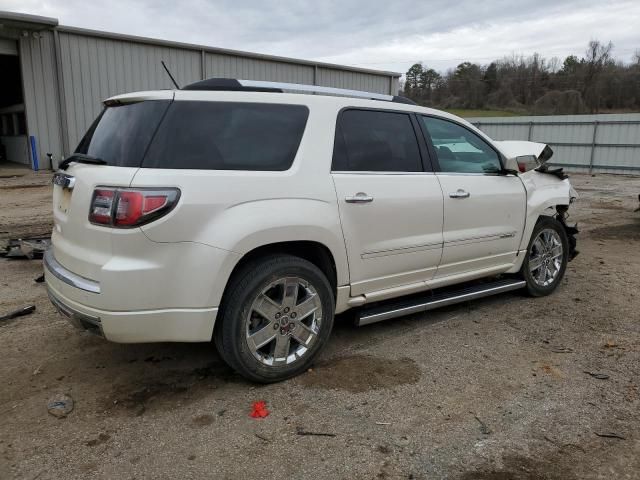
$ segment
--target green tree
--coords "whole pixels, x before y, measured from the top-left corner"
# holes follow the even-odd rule
[[[406,73],[405,90],[407,94],[412,94],[418,90],[420,82],[420,78],[423,73],[423,67],[421,63],[417,63],[411,66]]]
[[[433,69],[429,68],[430,69],[424,69],[420,75],[419,80],[419,87],[422,98],[423,97],[431,103],[433,98],[433,92],[438,84],[442,77],[438,72]]]

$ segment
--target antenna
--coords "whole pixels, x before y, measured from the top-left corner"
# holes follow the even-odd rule
[[[170,71],[163,60],[162,59],[161,63],[171,80],[172,82],[179,91],[180,88],[178,84],[174,78]]]

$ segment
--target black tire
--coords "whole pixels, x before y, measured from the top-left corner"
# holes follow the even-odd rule
[[[270,383],[285,380],[301,373],[308,369],[319,353],[329,337],[333,326],[335,305],[334,294],[329,282],[320,269],[310,262],[298,257],[279,254],[264,257],[246,264],[232,276],[221,306],[214,334],[214,342],[219,353],[226,363],[248,380],[261,383]],[[297,340],[293,333],[298,331],[301,322],[294,323],[293,314],[296,307],[284,314],[285,293],[286,284],[273,286],[265,294],[265,289],[285,278],[297,278],[308,285],[303,286],[300,295],[304,295],[318,304],[322,313],[318,315],[319,309],[306,318],[319,323],[312,326],[318,331],[312,336],[307,348]],[[259,296],[269,295],[282,289],[282,304],[276,310],[278,318],[259,315],[253,307]],[[271,353],[256,349],[248,337],[256,321],[259,325],[256,331],[268,327],[276,337],[262,349],[272,349]],[[275,354],[276,343],[283,340],[277,336],[289,337],[289,351],[293,351],[291,363],[282,363]],[[268,365],[264,363],[270,354],[273,358],[274,365]],[[295,350],[296,346],[306,348],[301,354]],[[265,357],[261,361],[256,355]],[[298,292],[301,284],[295,287]],[[317,296],[311,294],[312,289]],[[269,308],[275,308],[270,303]],[[309,326],[307,333],[312,330]]]
[[[523,264],[520,272],[527,285],[527,290],[530,295],[536,297],[545,296],[551,294],[557,287],[560,283],[564,275],[570,254],[568,237],[564,227],[559,221],[552,217],[542,215],[536,224],[532,233]],[[555,232],[558,236],[550,235],[561,244],[562,250],[561,258],[558,256],[559,265],[554,264],[553,256],[550,252],[546,258],[543,254],[543,262],[547,260],[549,267],[548,273],[558,268],[557,273],[553,279],[549,278],[548,284],[544,284],[547,280],[546,274],[537,269],[532,272],[532,267],[538,264],[540,252],[535,240],[543,233]],[[541,277],[546,280],[541,282]],[[543,263],[541,268],[545,268]]]

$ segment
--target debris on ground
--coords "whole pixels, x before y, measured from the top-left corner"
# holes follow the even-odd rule
[[[555,346],[551,348],[551,351],[554,353],[573,353],[574,351],[572,348],[563,346]]]
[[[272,441],[271,439],[258,433],[254,433],[255,436],[261,440],[267,443],[271,443]]]
[[[30,305],[16,310],[1,316],[0,317],[0,321],[7,320],[30,314],[34,312],[36,308],[35,305]]]
[[[297,435],[304,436],[321,436],[332,437],[336,437],[336,434],[332,433],[307,431],[305,430],[301,427],[297,427],[296,431]]]
[[[627,439],[625,437],[619,434],[612,432],[608,432],[604,433],[594,432],[596,436],[604,438],[610,438],[623,440]]]
[[[0,251],[0,256],[8,258],[15,258],[38,259],[42,258],[45,251],[51,246],[51,240],[49,236],[39,236],[37,237],[10,239],[5,242],[5,246]]]
[[[34,282],[39,283],[43,283],[45,280],[45,278],[44,274],[42,274],[34,279]]]
[[[64,394],[59,394],[49,400],[48,405],[48,413],[58,418],[64,418],[72,411],[74,407],[74,403],[73,399],[69,396]]]
[[[488,435],[492,433],[490,429],[478,416],[474,416],[474,417],[480,425],[480,432],[484,435]]]
[[[266,407],[266,402],[264,401],[257,401],[253,403],[252,407],[252,411],[249,415],[253,418],[263,418],[267,417],[270,413]]]
[[[583,372],[594,378],[602,380],[605,380],[610,378],[608,374],[593,372],[585,371]]]

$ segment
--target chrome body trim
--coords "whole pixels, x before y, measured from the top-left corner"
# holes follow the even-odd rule
[[[399,307],[390,307],[387,309],[380,307],[370,313],[366,311],[359,313],[356,320],[356,325],[361,326],[370,324],[393,318],[426,311],[450,305],[522,288],[526,286],[526,282],[522,280],[507,280],[484,285],[457,292],[453,292],[449,295],[435,296],[429,300],[419,299],[415,303]]]
[[[320,94],[342,96],[369,99],[388,101],[393,101],[393,95],[380,94],[376,93],[353,90],[319,86],[278,82],[247,80],[237,80],[243,87],[272,88],[295,92],[318,93]]]
[[[48,249],[43,256],[43,263],[48,272],[63,282],[74,287],[91,293],[100,294],[101,290],[99,282],[85,278],[70,271],[62,266],[55,258],[53,254],[53,249]]]
[[[383,256],[395,255],[437,249],[443,248],[443,242],[437,242],[435,243],[422,244],[414,245],[410,245],[391,249],[377,250],[373,250],[365,251],[361,254],[361,258],[364,259],[375,258]]]
[[[444,247],[451,246],[462,245],[472,243],[481,242],[492,241],[500,239],[516,237],[515,236],[517,232],[505,232],[501,233],[494,233],[480,236],[472,237],[468,237],[444,241]]]
[[[349,196],[345,197],[345,202],[350,203],[369,203],[373,202],[374,198],[370,196],[363,192],[359,192],[353,196]]]
[[[332,170],[330,174],[349,175],[388,175],[405,176],[409,175],[413,176],[418,175],[435,175],[435,172],[420,171],[412,172],[390,171],[361,171],[355,170],[351,171],[337,170]]]

